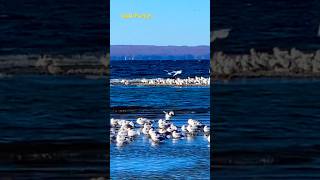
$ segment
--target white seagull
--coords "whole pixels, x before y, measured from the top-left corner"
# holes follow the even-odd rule
[[[203,129],[204,133],[210,133],[210,127],[206,126],[205,125]]]
[[[165,113],[165,120],[168,121],[169,121],[174,114],[174,112],[172,111],[168,112],[164,111],[162,112]]]
[[[166,74],[173,76],[174,77],[180,74],[182,74],[182,70],[174,71],[170,72],[166,70],[163,70],[168,73]]]

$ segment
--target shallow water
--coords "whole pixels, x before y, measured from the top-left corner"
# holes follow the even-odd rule
[[[195,137],[194,139],[167,140],[163,143],[157,144],[153,144],[148,137],[141,135],[133,142],[123,147],[116,147],[113,143],[111,146],[111,177],[115,179],[121,179],[129,176],[141,179],[160,178],[184,178],[189,177],[195,179],[209,179],[210,175],[210,169],[209,171],[210,163],[209,156],[210,148],[206,139],[202,136]]]
[[[168,75],[166,71],[173,71],[182,70],[182,74],[178,77],[182,78],[193,77],[198,76],[207,77],[209,76],[210,60],[135,60],[125,61],[111,60],[110,67],[111,76],[111,80],[114,79],[125,79],[148,78],[146,79],[153,78],[172,78],[172,76]]]
[[[185,137],[186,138],[174,141],[171,138],[158,145],[153,145],[148,137],[141,135],[131,143],[119,149],[115,144],[111,144],[110,156],[110,165],[111,177],[116,178],[123,178],[129,175],[138,178],[183,178],[187,176],[194,178],[208,179],[210,175],[210,148],[207,139],[202,135],[197,136],[193,139]],[[161,110],[173,110],[176,114],[172,122],[178,126],[186,124],[188,118],[198,119],[203,123],[209,125],[210,114],[208,106],[209,102],[208,93],[209,95],[209,88],[199,88],[151,87],[111,87],[111,102],[113,107],[122,105],[127,102],[127,107],[121,107],[121,109],[129,109],[130,106],[142,106],[133,108],[127,113],[113,113],[111,117],[126,119],[135,121],[137,117],[141,116],[153,119],[165,118]]]

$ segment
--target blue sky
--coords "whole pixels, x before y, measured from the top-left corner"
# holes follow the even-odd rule
[[[210,45],[209,39],[210,39],[210,0],[111,0],[110,3],[111,7],[110,18],[111,27],[110,32],[110,41],[111,45],[162,45],[160,46],[172,45],[183,46]],[[139,19],[135,18],[131,19],[124,19],[120,16],[127,13],[135,13],[142,14],[147,13],[152,15],[152,19]]]

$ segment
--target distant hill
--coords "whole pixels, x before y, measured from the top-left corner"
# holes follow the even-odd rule
[[[111,45],[110,50],[110,55],[112,60],[183,60],[204,59],[210,59],[210,46],[162,46],[140,45]]]

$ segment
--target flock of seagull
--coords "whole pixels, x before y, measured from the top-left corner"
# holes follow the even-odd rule
[[[176,78],[177,79],[169,78],[164,78],[146,79],[140,79],[126,80],[124,79],[120,81],[121,84],[126,85],[140,85],[159,86],[163,85],[166,86],[209,86],[210,84],[210,78],[201,77],[197,77],[197,76],[193,78],[189,77],[184,79]]]
[[[156,121],[141,117],[137,118],[136,122],[121,119],[117,119],[111,118],[110,125],[111,126],[110,133],[110,138],[111,142],[115,142],[117,146],[122,146],[131,142],[140,135],[142,134],[150,138],[153,143],[161,143],[168,139],[172,139],[176,140],[181,139],[185,137],[191,137],[195,136],[200,133],[203,133],[209,143],[210,143],[210,127],[203,124],[196,120],[192,119],[188,119],[187,124],[180,127],[176,126],[172,121],[172,116],[174,116],[174,111],[166,112],[164,111],[165,115],[164,119],[160,119]]]

